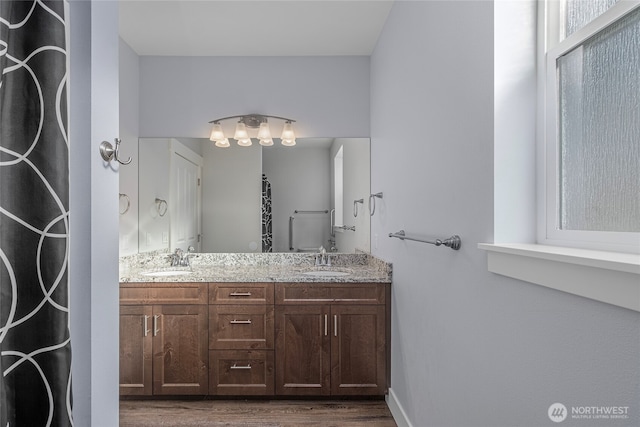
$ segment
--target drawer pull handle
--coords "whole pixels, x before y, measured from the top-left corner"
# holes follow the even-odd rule
[[[334,315],[334,336],[336,337],[338,336],[338,332],[337,315]]]
[[[160,331],[158,327],[158,318],[161,316],[159,315],[154,315],[153,318],[153,335],[154,337],[158,335],[159,330]]]
[[[324,335],[327,336],[328,334],[328,315],[325,314],[324,317]]]
[[[229,295],[232,297],[249,297],[252,295],[251,292],[231,292]]]
[[[148,328],[148,322],[149,316],[144,314],[143,319],[144,337],[147,337],[150,331]]]
[[[250,324],[253,322],[250,320],[235,320],[235,319],[230,321],[230,324]]]
[[[235,370],[250,370],[251,368],[251,364],[246,365],[242,366],[238,366],[238,365],[234,363],[234,365],[230,367],[230,369]]]

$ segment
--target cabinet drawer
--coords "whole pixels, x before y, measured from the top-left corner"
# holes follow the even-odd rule
[[[211,395],[274,395],[274,354],[272,350],[262,351],[232,350],[216,350],[210,352],[209,389]]]
[[[381,283],[275,283],[275,296],[276,304],[316,304],[321,303],[344,304],[385,304],[385,284]]]
[[[273,304],[274,298],[273,283],[210,283],[209,304]]]
[[[207,304],[208,289],[206,283],[165,283],[141,284],[124,283],[120,285],[120,304],[125,305],[154,304]]]
[[[209,305],[209,349],[273,349],[274,341],[274,305]]]

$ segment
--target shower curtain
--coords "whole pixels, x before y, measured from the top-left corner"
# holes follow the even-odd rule
[[[0,0],[0,427],[71,426],[71,359],[68,299],[69,188],[67,102],[67,70],[65,1]]]
[[[262,253],[273,252],[272,233],[272,209],[271,188],[271,184],[265,174],[262,174]]]

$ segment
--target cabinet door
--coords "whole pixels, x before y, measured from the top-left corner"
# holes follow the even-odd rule
[[[208,314],[206,305],[160,305],[153,307],[153,350],[154,354],[153,377],[153,393],[157,395],[206,395],[208,391],[208,351],[207,347],[208,331]]]
[[[152,333],[151,328],[152,306],[120,306],[120,358],[119,379],[121,395],[152,395]]]
[[[385,311],[384,306],[378,305],[331,306],[331,395],[383,395],[386,388],[386,346]]]
[[[330,362],[329,305],[319,305],[295,306],[276,306],[276,394],[283,395],[328,395],[330,391]]]

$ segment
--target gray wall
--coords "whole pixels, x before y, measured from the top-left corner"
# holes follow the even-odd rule
[[[118,213],[118,166],[106,166],[100,157],[98,147],[102,140],[112,141],[119,134],[118,115],[118,8],[115,2],[93,1],[71,1],[70,6],[70,48],[71,52],[70,97],[70,258],[69,266],[73,396],[74,424],[79,426],[112,427],[118,424],[119,415],[118,400]]]
[[[91,112],[89,107],[91,99],[91,2],[75,1],[69,3],[69,21],[71,25],[69,45],[70,56],[69,109],[69,123],[70,145],[69,157],[70,169],[70,201],[69,295],[70,301],[70,327],[72,351],[72,364],[73,414],[76,425],[91,425],[91,330],[91,249],[91,240],[86,237],[91,235],[91,203],[86,202],[91,200],[91,143]]]
[[[630,406],[631,420],[606,421],[606,426],[637,425],[640,420],[639,393],[640,315],[635,312],[488,273],[485,254],[476,248],[479,242],[493,242],[494,230],[494,57],[494,4],[486,1],[395,2],[371,61],[372,192],[384,191],[381,208],[372,219],[372,253],[393,263],[391,397],[413,426],[463,427],[468,426],[550,426],[547,410],[554,401],[576,406],[599,405]],[[459,252],[414,242],[404,242],[386,237],[387,233],[401,229],[424,236],[445,237],[458,232],[464,244]],[[592,426],[604,424],[601,420],[567,420],[562,425]]]
[[[208,141],[202,145],[204,165],[202,176],[202,234],[202,252],[261,252],[261,170],[262,159],[261,146],[257,144],[247,147],[242,147],[235,144],[227,148],[218,148]],[[252,250],[253,245],[258,249]]]
[[[259,113],[288,117],[298,121],[294,125],[297,137],[367,137],[369,129],[369,57],[140,57],[140,135],[148,137],[208,137],[210,130],[209,120],[240,114]]]
[[[343,186],[343,225],[356,227],[355,231],[336,231],[336,244],[339,252],[353,253],[356,249],[370,252],[370,217],[368,207],[368,198],[370,194],[370,173],[370,142],[368,138],[354,138],[348,139],[336,138],[331,148],[330,154],[331,170],[334,175],[334,158],[339,149],[343,146],[343,175],[344,179]],[[357,215],[355,218],[353,202],[360,199],[364,199],[364,203],[358,205]],[[333,187],[335,180],[332,175],[331,190],[332,201],[335,196]]]
[[[157,205],[155,199],[166,200],[170,205],[170,159],[171,155],[170,146],[171,141],[167,138],[146,138],[139,141],[139,177],[136,183],[139,194],[138,200],[139,210],[136,226],[139,252],[146,252],[160,250],[174,250],[170,246],[170,225],[171,213],[167,205],[165,213],[161,216],[162,208]],[[122,180],[125,167],[123,167],[120,174]]]
[[[121,158],[126,159],[131,157],[132,162],[119,170],[119,193],[126,195],[119,198],[119,211],[125,213],[119,214],[119,252],[121,256],[138,252],[138,167],[139,105],[139,56],[123,40],[119,38],[119,125],[120,129],[119,136],[122,141],[120,148]],[[129,209],[126,210],[128,197]]]
[[[294,215],[293,244],[294,248],[319,248],[321,245],[328,249],[329,229],[329,214],[294,214],[294,210],[330,210],[330,180],[329,147],[302,147],[300,142],[295,148],[273,146],[262,150],[263,156],[262,171],[270,181],[272,192],[272,214],[273,252],[289,252],[289,217]]]

